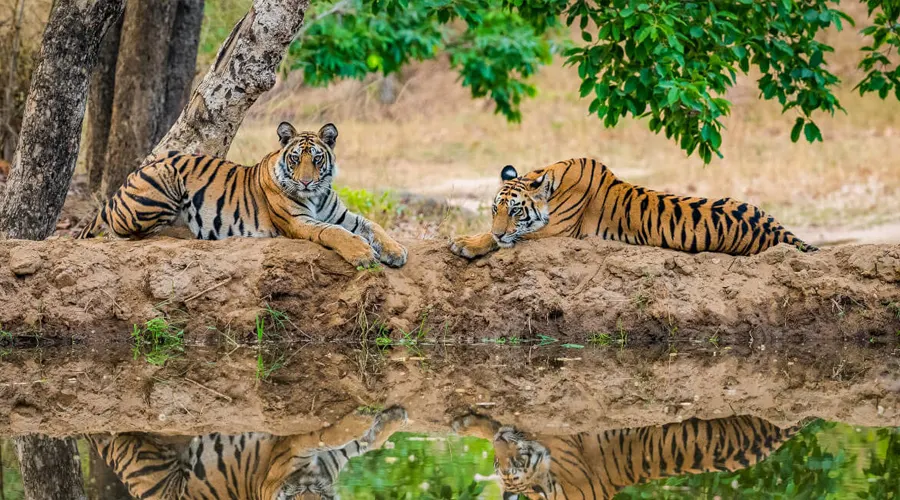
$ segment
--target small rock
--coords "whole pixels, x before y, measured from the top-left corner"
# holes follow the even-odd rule
[[[57,287],[62,288],[70,286],[75,285],[77,281],[74,275],[70,270],[64,270],[58,273],[54,279],[54,282]]]
[[[10,251],[10,256],[9,260],[10,270],[17,276],[26,276],[34,274],[41,268],[42,262],[40,254],[34,250],[23,248],[17,248]]]

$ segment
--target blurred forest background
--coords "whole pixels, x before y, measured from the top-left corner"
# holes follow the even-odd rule
[[[331,120],[341,130],[337,153],[340,167],[337,183],[351,206],[376,218],[401,236],[421,238],[443,237],[483,225],[488,201],[498,184],[500,167],[510,163],[524,171],[570,157],[591,156],[601,160],[623,179],[660,190],[713,197],[730,196],[763,206],[811,243],[900,242],[900,101],[859,95],[853,88],[866,74],[857,68],[866,39],[860,32],[869,22],[865,3],[845,2],[838,6],[857,20],[857,26],[826,30],[818,36],[836,49],[828,58],[828,69],[842,80],[835,93],[848,113],[815,115],[825,142],[790,141],[794,115],[782,113],[779,103],[760,99],[754,76],[740,78],[726,96],[733,104],[731,115],[723,119],[722,158],[705,165],[696,155],[686,156],[676,143],[649,131],[644,121],[624,117],[615,128],[606,129],[598,118],[588,114],[589,99],[579,98],[580,77],[574,67],[563,65],[562,49],[582,38],[578,28],[556,28],[538,37],[517,24],[513,14],[486,25],[475,39],[455,24],[441,26],[412,9],[399,21],[360,15],[360,1],[313,2],[306,24],[284,60],[277,85],[250,109],[229,153],[229,159],[250,165],[277,146],[274,129],[280,120],[290,120],[299,128],[314,129]],[[0,0],[0,82],[5,82],[0,105],[0,160],[10,161],[30,75],[35,63],[51,0]],[[472,69],[459,70],[481,52],[471,44],[509,46],[504,58],[516,53],[534,62],[535,75],[523,79],[519,109],[499,109],[497,96],[472,97],[477,82],[461,82],[461,73],[468,79]],[[194,83],[213,62],[218,47],[250,5],[251,0],[206,0]],[[85,187],[84,148],[57,235],[70,235],[98,206]],[[377,55],[402,42],[411,61],[384,78],[393,63]],[[520,118],[521,122],[509,122],[504,115]],[[341,61],[327,59],[334,52]]]

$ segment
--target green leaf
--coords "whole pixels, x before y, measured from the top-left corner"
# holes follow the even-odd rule
[[[700,38],[704,33],[704,29],[699,26],[692,26],[689,31],[690,35],[694,38]]]
[[[817,140],[822,141],[823,140],[819,129],[812,121],[806,123],[804,127],[804,133],[807,141],[811,143]]]
[[[669,89],[667,96],[667,103],[670,107],[679,100],[679,93],[677,88],[673,86],[673,87]]]
[[[583,40],[588,43],[592,42],[592,37],[590,33],[586,31],[582,31],[581,35]]]
[[[795,143],[798,141],[805,121],[803,117],[798,117],[795,122],[794,126],[792,127],[791,134],[791,141]]]

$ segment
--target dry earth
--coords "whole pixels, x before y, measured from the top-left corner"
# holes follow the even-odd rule
[[[201,343],[250,335],[266,307],[286,313],[290,319],[282,332],[284,340],[344,340],[364,334],[389,333],[398,340],[404,333],[446,341],[463,342],[505,336],[532,338],[545,334],[567,342],[584,343],[592,334],[627,335],[630,345],[688,349],[713,337],[724,346],[746,345],[752,335],[756,346],[786,343],[796,349],[813,351],[837,339],[891,351],[900,344],[900,245],[846,246],[806,255],[784,245],[750,258],[717,254],[688,254],[590,239],[551,239],[525,243],[470,263],[451,254],[443,241],[406,241],[411,258],[401,270],[357,271],[331,251],[305,241],[282,239],[235,239],[217,242],[160,237],[137,242],[92,240],[0,241],[0,325],[16,336],[96,345],[128,340],[132,328],[160,315],[185,328],[188,340]]]

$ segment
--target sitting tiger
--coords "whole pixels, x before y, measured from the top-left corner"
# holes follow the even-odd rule
[[[475,413],[469,413],[453,420],[452,425],[454,432],[492,440],[495,454],[494,464],[495,472],[499,477],[504,500],[611,499],[624,487],[664,477],[718,471],[735,471],[749,467],[763,460],[801,430],[811,419],[792,427],[780,428],[763,419],[747,415],[707,420],[692,418],[680,423],[637,428],[616,429],[598,433],[581,433],[568,436],[537,436],[530,438],[514,427],[504,426],[489,417]]]
[[[401,406],[393,406],[377,414],[370,428],[361,437],[336,447],[332,447],[345,438],[342,424],[331,426],[320,432],[291,436],[277,436],[264,433],[245,433],[237,435],[212,434],[195,437],[167,437],[136,433],[87,435],[86,439],[124,484],[132,496],[139,499],[182,500],[200,499],[291,500],[307,498],[337,499],[335,484],[340,472],[352,458],[379,447],[407,421],[407,413]]]
[[[196,238],[214,240],[235,236],[256,237],[284,237],[309,240],[332,249],[354,266],[371,267],[379,261],[393,267],[402,267],[407,259],[407,250],[390,237],[381,226],[349,211],[331,187],[336,172],[335,147],[338,131],[334,124],[326,124],[317,133],[309,131],[297,132],[291,124],[283,121],[276,129],[282,148],[265,156],[258,164],[249,167],[235,164],[219,158],[171,152],[130,174],[123,185],[105,204],[96,218],[81,231],[78,238],[92,237],[104,225],[119,237],[140,238],[182,218]]]
[[[492,232],[454,239],[451,243],[451,252],[470,259],[485,255],[502,247],[510,247],[522,239],[536,239],[553,236],[585,237],[596,236],[637,245],[655,246],[689,252],[719,252],[734,255],[753,255],[780,243],[792,244],[804,252],[817,251],[816,247],[804,243],[773,218],[755,206],[728,198],[712,199],[676,196],[632,185],[619,179],[604,165],[593,159],[582,158],[563,161],[519,176],[514,167],[509,164],[501,170],[502,187],[493,201]]]

